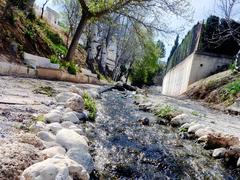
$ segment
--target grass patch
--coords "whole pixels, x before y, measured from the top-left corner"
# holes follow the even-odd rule
[[[94,121],[96,117],[97,111],[96,104],[95,100],[91,97],[87,91],[84,91],[83,94],[84,105],[85,109],[89,111],[89,117],[88,115],[89,120]]]
[[[220,92],[221,101],[222,101],[223,103],[224,101],[227,106],[233,104],[236,98],[240,92],[240,78],[236,80],[230,83],[229,83],[223,87],[223,88]]]
[[[48,95],[46,96],[51,97],[55,95],[56,93],[56,92],[52,87],[48,86],[41,86],[39,87],[33,91],[35,94],[39,94]]]
[[[36,122],[45,122],[45,118],[43,114],[40,115],[36,117],[33,117],[33,121]]]
[[[165,106],[160,107],[160,109],[156,110],[155,115],[159,117],[170,121],[172,119],[178,115],[182,113],[181,112],[173,107],[169,105],[165,105]]]

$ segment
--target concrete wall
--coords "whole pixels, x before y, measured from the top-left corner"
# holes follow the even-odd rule
[[[210,54],[206,55],[198,53],[195,52],[189,56],[183,61],[168,72],[165,76],[163,82],[162,93],[165,95],[174,96],[178,96],[182,94],[187,91],[188,86],[197,81],[204,78],[208,77],[213,74],[224,66],[228,65],[232,63],[232,59],[225,57],[218,57]]]
[[[234,61],[233,60],[226,57],[218,57],[210,54],[206,55],[198,53],[195,53],[194,57],[194,61],[192,65],[190,78],[189,81],[189,85],[201,79],[208,77],[213,74],[217,72],[222,67],[230,64]]]
[[[21,77],[25,77],[34,78],[36,77],[36,73],[34,69],[28,68],[28,67],[17,64],[13,64],[6,62],[0,62],[0,75],[12,75]]]
[[[179,95],[186,91],[188,87],[189,83],[189,79],[191,72],[192,63],[193,63],[194,53],[187,57],[187,58],[172,69],[166,74],[163,80],[162,92],[164,95],[175,96]]]

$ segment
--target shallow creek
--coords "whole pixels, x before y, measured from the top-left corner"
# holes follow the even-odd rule
[[[100,100],[98,100],[98,107],[99,113],[95,123],[86,125],[86,130],[88,137],[91,142],[91,152],[94,158],[96,170],[91,176],[92,179],[144,179],[148,180],[153,179],[227,179],[238,179],[240,176],[239,170],[224,166],[222,162],[214,159],[210,156],[211,152],[203,149],[202,146],[194,142],[194,140],[184,140],[180,138],[176,129],[169,127],[156,124],[156,118],[152,114],[140,111],[134,103],[134,95],[130,92],[120,92],[115,90],[103,93]],[[142,118],[150,118],[150,126],[145,126],[138,122]]]

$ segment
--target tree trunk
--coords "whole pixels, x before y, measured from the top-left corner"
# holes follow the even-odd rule
[[[86,25],[87,25],[88,19],[89,19],[87,15],[83,14],[81,18],[80,22],[73,37],[72,41],[68,50],[68,52],[66,58],[67,61],[71,61],[72,60],[75,53],[75,51],[79,42],[81,36]]]

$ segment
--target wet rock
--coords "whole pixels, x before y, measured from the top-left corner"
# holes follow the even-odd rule
[[[37,163],[33,165],[28,168],[22,173],[21,180],[59,180],[57,179],[68,180],[73,179],[88,180],[89,176],[87,172],[83,166],[79,164],[74,161],[67,158],[68,157],[60,156],[55,156],[55,157],[47,159],[47,160]]]
[[[237,146],[233,146],[228,149],[224,156],[225,163],[226,162],[229,164],[227,165],[232,165],[234,167],[238,166],[238,162],[240,157],[240,147],[238,144]]]
[[[239,140],[238,138],[231,135],[218,133],[213,133],[215,134],[210,134],[203,136],[198,139],[198,142],[203,142],[205,144],[204,147],[206,149],[214,149],[223,147],[226,148],[239,144]]]
[[[184,129],[188,130],[191,125],[192,127],[193,123],[187,123],[183,124],[180,128],[180,129]]]
[[[62,118],[64,122],[65,121],[69,121],[76,124],[80,124],[78,123],[80,122],[78,118],[74,112],[67,112],[69,113],[65,113]]]
[[[54,157],[56,155],[65,155],[66,151],[63,147],[59,146],[55,146],[48,148],[40,152],[40,153],[43,157],[50,158]]]
[[[214,149],[212,156],[217,159],[218,158],[224,158],[225,154],[227,151],[227,149],[225,148],[216,148],[218,149]]]
[[[56,101],[60,103],[65,103],[70,99],[74,97],[81,97],[81,96],[75,93],[69,92],[65,92],[58,94],[56,97]]]
[[[136,87],[129,85],[125,83],[121,86],[124,86],[122,87],[129,91],[136,91],[138,89]]]
[[[46,131],[39,131],[41,132],[37,133],[37,135],[41,140],[49,142],[54,141],[55,141],[56,137],[51,133]]]
[[[74,148],[70,149],[67,153],[67,156],[71,159],[82,165],[83,165],[83,167],[89,172],[87,173],[91,173],[94,169],[94,165],[93,160],[91,156],[86,149],[82,148]]]
[[[143,125],[145,126],[149,126],[150,124],[150,120],[148,118],[144,118],[137,121],[139,122]]]
[[[168,125],[169,122],[165,119],[159,118],[157,120],[157,124],[162,125]]]
[[[197,130],[195,133],[195,134],[197,137],[201,137],[206,135],[214,133],[214,130],[212,128],[206,127],[207,128],[202,128]]]
[[[184,132],[180,132],[180,134],[179,135],[181,139],[189,139],[188,133]]]
[[[123,84],[122,82],[118,82],[114,87],[114,89],[118,90],[119,91],[125,91],[125,87],[124,89]]]
[[[188,133],[193,134],[195,134],[196,131],[200,129],[204,128],[204,126],[200,124],[194,124],[196,125],[191,125],[188,129]]]
[[[77,96],[76,98],[76,96],[71,98],[66,102],[65,107],[72,109],[72,111],[79,112],[79,113],[83,112],[84,106],[84,102],[81,96]]]
[[[180,114],[182,115],[179,115],[173,118],[170,122],[170,124],[174,127],[179,127],[186,123],[187,123],[191,120],[189,120],[189,116],[185,114]]]
[[[56,122],[57,123],[52,123],[47,125],[46,129],[53,133],[54,134],[55,134],[60,130],[63,128],[60,123]]]
[[[240,158],[238,158],[237,165],[237,167],[240,167]]]
[[[63,129],[59,131],[56,136],[56,142],[63,146],[64,148],[68,150],[72,148],[77,148],[85,146],[87,149],[88,145],[87,142],[84,137],[80,135],[73,130],[67,129]]]
[[[88,116],[89,112],[87,111],[88,112],[84,111],[81,113],[74,112],[80,121],[84,122],[84,121],[88,119]]]
[[[58,111],[54,111],[49,113],[44,115],[45,121],[47,123],[61,122],[61,117],[62,117],[60,112]]]

